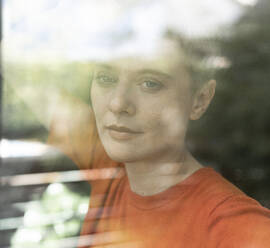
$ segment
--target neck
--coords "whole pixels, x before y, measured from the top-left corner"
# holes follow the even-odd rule
[[[126,163],[125,166],[130,185],[132,191],[140,195],[145,196],[153,195],[161,192],[179,183],[189,176],[198,169],[202,167],[191,155],[188,151],[182,153],[181,157],[177,161],[173,162],[150,162],[146,161],[130,163]]]

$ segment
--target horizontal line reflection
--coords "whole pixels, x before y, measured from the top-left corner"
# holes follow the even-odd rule
[[[128,241],[126,236],[124,235],[125,231],[115,231],[111,232],[107,232],[95,234],[86,235],[82,236],[76,236],[59,239],[51,240],[49,242],[50,248],[70,248],[79,247],[77,248],[88,246],[99,245],[97,246],[102,245],[102,247],[115,248],[134,248],[138,247],[139,242],[137,241],[132,240]],[[44,240],[43,243],[46,243],[46,240]]]
[[[116,217],[111,214],[111,207],[104,207],[100,208],[92,208],[87,210],[87,217],[85,215],[86,213],[81,213],[71,210],[63,211],[55,213],[43,213],[39,216],[29,216],[29,214],[25,214],[25,215],[21,217],[17,217],[5,218],[0,219],[0,231],[4,230],[8,230],[15,229],[22,227],[29,228],[33,228],[51,225],[60,223],[64,223],[69,220],[76,218],[80,218],[82,222],[85,217],[85,222],[89,221],[92,222],[95,220],[97,221],[111,217]]]
[[[0,185],[20,186],[46,184],[58,182],[77,182],[81,181],[100,180],[105,179],[118,178],[122,177],[123,173],[118,173],[120,168],[104,168],[102,169],[92,169],[80,171],[78,170],[59,172],[36,173],[32,174],[27,174],[12,176],[8,176],[0,177]]]
[[[80,236],[79,239],[78,244],[78,248],[91,245],[102,245],[102,247],[115,248],[133,248],[138,247],[139,242],[137,241],[131,240],[127,240],[126,233],[124,230],[122,231],[107,232],[101,233],[88,235]]]

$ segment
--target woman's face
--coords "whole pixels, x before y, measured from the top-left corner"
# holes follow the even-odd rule
[[[181,152],[184,148],[184,141],[191,109],[192,99],[190,81],[188,75],[182,66],[181,58],[173,46],[167,46],[159,54],[154,57],[131,57],[124,59],[115,60],[108,63],[96,65],[95,73],[91,91],[91,97],[98,130],[100,138],[109,156],[114,160],[121,162],[150,161],[155,162],[177,162],[180,158]]]

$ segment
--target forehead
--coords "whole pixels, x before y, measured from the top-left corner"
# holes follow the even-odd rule
[[[157,72],[161,74],[168,75],[173,77],[178,75],[179,73],[186,74],[186,71],[184,67],[184,57],[180,49],[175,42],[167,41],[167,40],[162,42],[157,46],[151,52],[147,53],[138,53],[130,55],[116,57],[110,60],[97,63],[97,68],[99,68],[121,72],[125,72],[129,73],[134,72]]]

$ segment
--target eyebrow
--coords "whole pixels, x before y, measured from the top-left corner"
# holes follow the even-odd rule
[[[155,74],[162,77],[169,79],[173,79],[174,78],[170,75],[166,73],[162,72],[158,70],[148,69],[141,69],[143,70],[139,70],[139,71],[135,73],[142,74]]]
[[[101,63],[97,63],[96,66],[97,67],[102,67],[109,70],[114,70],[116,69],[112,66],[108,64]]]
[[[145,68],[147,69],[142,69],[135,72],[135,74],[154,74],[165,78],[169,80],[171,80],[174,78],[171,75],[158,70],[151,69]],[[96,65],[97,67],[101,67],[105,69],[112,70],[116,70],[118,69],[114,67],[109,64],[103,63],[97,63]]]

